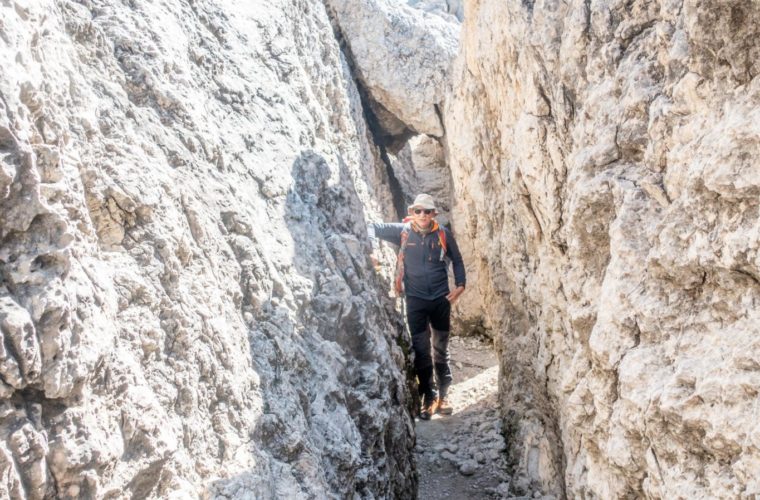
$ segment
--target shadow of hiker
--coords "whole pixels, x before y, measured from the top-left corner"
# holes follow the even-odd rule
[[[253,437],[262,454],[272,457],[268,466],[284,465],[306,496],[322,496],[328,490],[363,497],[378,496],[398,498],[416,489],[413,458],[414,435],[404,372],[408,360],[399,346],[404,336],[403,324],[389,299],[385,296],[371,264],[363,207],[347,165],[339,157],[331,163],[315,151],[304,151],[292,162],[292,186],[287,192],[282,216],[292,241],[292,255],[274,260],[281,283],[272,289],[273,298],[264,302],[251,327],[251,352],[264,389],[264,408]],[[232,485],[237,478],[214,485],[217,490]]]

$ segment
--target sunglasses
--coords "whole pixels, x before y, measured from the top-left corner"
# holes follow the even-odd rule
[[[433,209],[415,209],[413,210],[414,214],[418,215],[424,212],[425,215],[429,215],[435,212],[434,211]]]

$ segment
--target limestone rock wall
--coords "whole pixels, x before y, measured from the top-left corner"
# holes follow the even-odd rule
[[[302,0],[122,2],[8,1],[0,5],[0,332],[0,498],[185,498],[199,496],[266,498],[391,498],[415,491],[412,421],[408,415],[400,318],[384,295],[369,263],[365,221],[387,218],[391,201],[384,169],[365,124],[359,95],[322,3]]]
[[[455,190],[454,221],[470,267],[468,292],[497,338],[501,359],[501,401],[514,446],[512,451],[518,476],[513,484],[540,483],[545,491],[574,498],[752,498],[760,494],[760,429],[758,417],[760,354],[760,144],[760,4],[749,1],[526,1],[470,0],[466,2],[461,49],[444,115],[448,156]]]

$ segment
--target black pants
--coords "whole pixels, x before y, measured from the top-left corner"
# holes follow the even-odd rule
[[[415,357],[414,364],[419,383],[419,391],[426,403],[431,402],[436,396],[435,384],[433,379],[434,373],[437,380],[438,395],[442,398],[446,396],[447,390],[452,380],[449,364],[450,359],[448,347],[450,328],[450,315],[451,307],[449,301],[443,296],[434,300],[427,300],[410,296],[406,296],[406,305],[407,321],[410,330]],[[431,352],[431,335],[432,337],[432,355]]]

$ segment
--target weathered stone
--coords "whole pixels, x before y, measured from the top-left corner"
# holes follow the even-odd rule
[[[433,468],[449,461],[472,479],[505,463],[506,438],[517,475],[512,493],[547,498],[749,498],[760,495],[760,428],[755,414],[760,383],[760,171],[755,162],[760,145],[760,7],[755,1],[653,1],[351,0],[256,2],[102,2],[5,2],[0,8],[0,473],[0,498],[211,497],[406,498],[415,488],[411,399],[404,373],[409,346],[398,312],[383,290],[392,272],[389,248],[370,253],[364,228],[368,220],[392,220],[417,191],[431,192],[454,229],[468,267],[468,289],[455,308],[454,331],[490,334],[500,352],[501,427],[475,401],[493,401],[481,385],[463,383],[460,396],[476,410],[443,448],[417,454]],[[492,473],[500,497],[508,496],[510,483]],[[391,195],[389,167],[399,184]]]
[[[459,472],[464,475],[467,476],[474,474],[478,468],[478,463],[473,460],[466,460],[460,464],[459,468]]]
[[[759,495],[760,448],[754,440],[758,378],[760,301],[760,170],[752,163],[760,146],[760,43],[760,5],[745,1],[589,2],[528,2],[489,0],[468,2],[450,97],[445,108],[446,143],[454,188],[453,223],[468,266],[468,289],[458,309],[493,332],[502,357],[504,426],[518,471],[556,497],[730,497]]]

